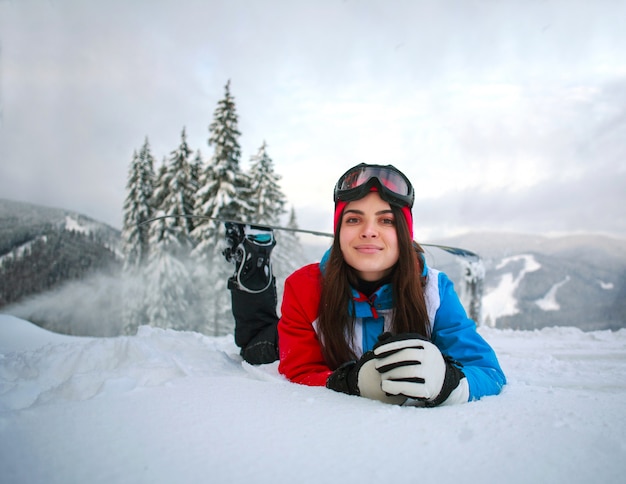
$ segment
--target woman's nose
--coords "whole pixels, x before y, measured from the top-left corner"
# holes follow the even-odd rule
[[[368,238],[375,237],[378,235],[378,231],[376,225],[374,221],[367,221],[364,225],[361,233],[361,237],[364,238]]]

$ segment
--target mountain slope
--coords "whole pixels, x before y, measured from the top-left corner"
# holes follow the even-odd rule
[[[29,296],[52,289],[69,280],[79,279],[93,272],[118,264],[120,239],[119,231],[85,216],[69,211],[0,199],[0,308]]]
[[[553,237],[495,233],[474,233],[445,240],[448,244],[461,246],[475,251],[483,257],[486,272],[484,284],[483,319],[488,324],[503,328],[532,329],[550,326],[570,326],[574,324],[584,330],[615,329],[623,327],[626,319],[626,240],[597,235],[584,235]]]

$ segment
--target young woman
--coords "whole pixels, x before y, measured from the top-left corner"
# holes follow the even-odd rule
[[[291,381],[306,385],[323,386],[336,391],[391,403],[431,406],[464,402],[499,393],[506,381],[493,350],[477,332],[475,322],[468,318],[448,277],[443,273],[426,266],[422,248],[413,241],[413,223],[411,211],[414,199],[413,187],[405,175],[392,166],[362,164],[348,170],[338,181],[335,188],[334,243],[318,264],[307,265],[289,276],[285,284],[281,315],[276,332],[280,361],[278,370]],[[236,287],[233,291],[233,310],[238,325],[246,319],[236,318]],[[273,329],[266,317],[265,334]],[[242,351],[245,359],[245,344]]]

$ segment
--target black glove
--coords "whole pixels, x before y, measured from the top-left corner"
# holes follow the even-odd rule
[[[417,333],[406,333],[394,336],[386,333],[375,346],[373,350],[376,357],[375,366],[381,375],[381,387],[384,392],[393,395],[401,395],[423,401],[429,406],[437,406],[444,402],[465,376],[459,368],[453,364],[452,360],[443,356],[437,347]]]
[[[391,395],[384,392],[381,387],[381,374],[377,370],[375,365],[376,359],[373,351],[368,351],[357,361],[351,361],[343,364],[332,373],[327,380],[326,387],[335,391],[345,393],[351,395],[356,395],[392,404],[403,404],[407,397],[400,395]]]

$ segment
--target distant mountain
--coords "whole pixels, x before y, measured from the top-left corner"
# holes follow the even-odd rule
[[[485,268],[484,293],[482,308],[483,321],[487,324],[501,328],[532,329],[550,326],[575,326],[585,330],[616,329],[626,326],[626,240],[597,235],[579,235],[552,237],[502,233],[473,233],[448,239],[442,243],[471,249],[482,256]],[[447,266],[459,281],[462,277],[460,265],[447,261]]]
[[[626,240],[594,235],[551,237],[503,233],[473,233],[448,239],[426,241],[470,249],[481,255],[485,271],[482,305],[482,323],[500,328],[533,329],[549,326],[575,326],[584,330],[615,329],[626,327]],[[74,212],[0,199],[0,310],[9,304],[57,288],[65,282],[83,280],[87,276],[109,268],[110,279],[116,281],[122,257],[119,230]],[[426,249],[428,265],[445,271],[452,279],[467,308],[464,290],[464,266],[459,258],[430,247]],[[303,249],[311,261],[318,260],[330,245],[330,239],[312,236],[313,241],[303,243]],[[56,327],[55,315],[49,315],[50,321],[43,317],[36,321],[46,327]]]
[[[0,308],[29,296],[55,288],[67,281],[79,279],[93,272],[120,265],[120,234],[118,230],[77,213],[65,210],[0,199]]]

